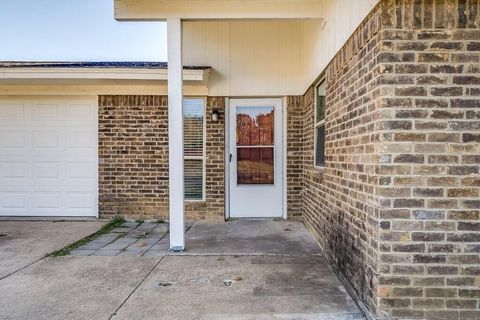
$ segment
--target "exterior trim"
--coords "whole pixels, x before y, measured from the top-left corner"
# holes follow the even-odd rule
[[[314,137],[314,147],[313,162],[313,166],[316,170],[320,171],[324,171],[325,169],[325,165],[323,166],[318,166],[316,161],[317,153],[317,127],[321,126],[321,125],[325,126],[326,124],[326,113],[325,115],[325,119],[321,120],[322,121],[317,121],[317,109],[316,111],[317,104],[317,100],[318,96],[317,91],[317,87],[321,85],[324,81],[326,84],[326,79],[324,71],[316,82],[315,81],[314,88],[314,95],[315,93],[314,100],[314,133],[313,131]]]
[[[108,80],[167,80],[168,69],[139,69],[117,68],[33,68],[2,68],[0,71],[0,80],[13,79],[85,79]],[[201,70],[183,69],[183,79],[186,81],[205,81],[207,80],[210,69]]]
[[[225,218],[227,221],[230,217],[230,174],[229,176],[230,168],[230,162],[229,155],[230,145],[229,141],[230,137],[229,126],[229,122],[228,120],[230,116],[230,98],[226,97],[225,100],[225,113],[224,118],[225,116],[224,126],[225,134],[224,132],[225,140],[225,175],[224,179],[225,183]]]
[[[282,151],[283,149],[282,156],[282,182],[283,186],[282,187],[282,216],[285,221],[288,217],[288,207],[287,198],[288,188],[287,165],[287,151],[288,153],[287,144],[287,124],[288,118],[287,101],[287,97],[281,98],[282,106]]]

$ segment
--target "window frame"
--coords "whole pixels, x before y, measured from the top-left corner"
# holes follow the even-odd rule
[[[183,174],[185,176],[185,160],[202,160],[202,199],[187,199],[185,195],[185,190],[184,193],[184,202],[192,203],[199,202],[206,202],[206,141],[207,133],[206,135],[207,113],[207,97],[197,96],[184,96],[182,100],[191,99],[197,99],[203,101],[203,126],[202,130],[203,138],[203,144],[202,148],[203,148],[202,156],[188,156],[183,154],[184,165]],[[183,148],[185,148],[185,141],[182,143],[184,144]],[[183,102],[182,104],[182,114],[183,112]],[[185,177],[184,178],[184,184],[185,182]],[[185,131],[185,129],[182,130]]]
[[[317,141],[318,131],[317,129],[322,126],[325,128],[326,112],[325,107],[326,103],[324,106],[324,119],[317,121],[317,105],[318,93],[318,89],[322,84],[326,82],[325,76],[322,74],[319,78],[319,80],[315,82],[314,91],[315,96],[314,101],[314,138],[313,153],[314,151],[313,160],[313,165],[315,169],[320,170],[324,170],[325,168],[325,160],[323,164],[324,165],[318,165],[317,162]],[[325,146],[324,148],[324,157],[325,155]]]

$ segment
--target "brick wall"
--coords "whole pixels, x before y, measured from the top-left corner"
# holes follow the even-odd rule
[[[168,149],[167,98],[160,96],[99,96],[99,211],[101,216],[120,215],[129,218],[149,219],[158,218],[166,219],[168,215]]]
[[[135,219],[168,219],[168,129],[167,98],[163,96],[99,96],[99,211],[101,216],[119,215]],[[186,202],[186,219],[207,219],[220,220],[224,218],[224,98],[209,97],[207,101],[206,134],[206,202]],[[220,110],[221,115],[219,123],[212,123],[209,114],[214,106]]]
[[[314,136],[314,88],[310,88],[303,97],[304,116],[303,121],[302,209],[305,222],[324,248],[327,256],[348,280],[360,298],[374,314],[381,318],[448,319],[479,319],[480,281],[480,92],[480,30],[479,1],[403,1],[383,0],[368,16],[326,69],[326,166],[321,170],[313,168]]]
[[[480,108],[480,30],[479,1],[403,1],[383,0],[369,15],[328,66],[326,72],[326,164],[323,170],[313,168],[314,91],[311,87],[303,97],[304,114],[302,136],[303,159],[302,172],[303,181],[302,208],[305,223],[316,236],[330,259],[348,280],[358,295],[372,312],[381,318],[436,319],[479,319],[480,281]]]
[[[312,86],[303,97],[303,113],[304,117],[303,130],[303,215],[305,223],[317,238],[324,249],[327,256],[350,282],[358,295],[371,309],[375,308],[375,291],[377,248],[374,240],[377,230],[376,226],[374,190],[375,180],[375,165],[374,144],[377,138],[373,129],[378,116],[375,112],[375,100],[379,94],[373,75],[378,68],[376,58],[378,51],[378,11],[371,14],[361,26],[355,35],[341,50],[326,70],[326,163],[323,169],[314,168],[314,87]]]
[[[287,205],[288,218],[301,218],[302,214],[303,166],[302,167],[303,159],[303,120],[304,116],[303,97],[287,97],[286,105],[287,111],[287,139],[286,143],[287,149]]]
[[[382,315],[407,318],[446,319],[480,319],[479,303],[480,295],[480,209],[480,30],[479,1],[422,1],[403,1],[383,8],[382,29],[379,35],[382,51],[378,57],[381,67],[377,82],[382,91],[382,98],[376,101],[383,118],[375,124],[380,140],[376,147],[380,162],[377,167],[378,181],[375,192],[381,207],[378,211],[380,233],[378,241],[379,255],[378,303]]]

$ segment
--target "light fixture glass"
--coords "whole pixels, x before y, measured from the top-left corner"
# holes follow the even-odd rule
[[[220,113],[219,115],[219,110],[217,109],[213,109],[211,114],[211,118],[212,122],[216,123],[219,121]]]

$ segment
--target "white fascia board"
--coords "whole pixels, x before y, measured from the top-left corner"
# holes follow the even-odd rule
[[[20,68],[0,68],[0,79],[90,79],[123,80],[167,80],[168,69],[142,69],[106,68]],[[208,78],[209,69],[183,69],[183,77],[185,81],[204,81]]]
[[[144,20],[163,21],[169,18],[179,17],[183,20],[235,19],[315,19],[324,18],[325,0],[214,0],[114,0],[114,15],[116,20],[121,21],[140,21]]]

